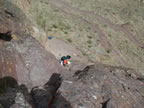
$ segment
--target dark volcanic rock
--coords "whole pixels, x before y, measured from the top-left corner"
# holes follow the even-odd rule
[[[64,80],[60,88],[61,94],[66,100],[70,102],[73,108],[143,108],[144,104],[144,82],[141,80],[137,80],[137,76],[133,77],[135,75],[131,75],[133,72],[133,70],[120,67],[103,66],[98,65],[100,66],[94,65],[96,66],[87,66],[84,70],[78,71],[73,74],[69,74],[64,73]],[[59,106],[53,108],[71,108],[69,107],[65,107],[62,101],[57,97],[54,103],[54,104]]]

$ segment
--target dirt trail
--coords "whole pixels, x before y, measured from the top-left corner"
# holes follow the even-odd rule
[[[107,38],[107,37],[103,31],[103,30],[100,29],[97,24],[94,24],[88,21],[81,17],[77,16],[70,12],[68,12],[65,10],[64,9],[64,8],[67,9],[67,6],[60,7],[56,5],[57,1],[58,0],[54,0],[51,2],[53,6],[54,6],[60,10],[64,13],[71,16],[72,18],[78,20],[83,23],[84,23],[90,27],[93,32],[97,32],[103,46],[106,50],[107,51],[111,49],[112,49],[112,55],[119,61],[121,65],[125,65],[126,67],[127,64],[125,60],[120,56],[122,56],[119,51],[115,49],[111,43]]]
[[[127,28],[124,28],[120,25],[112,23],[109,19],[103,17],[91,11],[81,10],[79,8],[73,7],[68,3],[65,2],[61,0],[52,0],[59,3],[65,7],[76,11],[77,12],[81,12],[79,13],[84,14],[88,16],[93,16],[100,22],[106,24],[116,31],[120,31],[124,33],[125,35],[125,37],[126,35],[128,39],[139,47],[142,48],[144,48],[144,43],[141,42],[140,39],[135,38],[136,36],[129,32]]]

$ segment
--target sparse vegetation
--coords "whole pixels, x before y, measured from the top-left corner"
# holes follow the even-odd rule
[[[142,5],[139,5],[137,1],[133,0],[128,0],[115,2],[112,0],[106,1],[108,0],[98,1],[90,1],[84,0],[86,1],[78,0],[62,0],[67,3],[72,3],[70,4],[73,8],[77,8],[81,10],[91,11],[91,13],[95,13],[97,15],[88,14],[85,12],[84,14],[80,12],[70,9],[68,10],[64,8],[62,9],[67,12],[65,13],[61,12],[58,8],[54,8],[51,4],[52,3],[46,4],[42,3],[37,5],[38,4],[32,4],[33,8],[34,6],[33,12],[35,12],[35,16],[37,20],[36,20],[38,25],[53,34],[58,38],[65,37],[61,39],[63,39],[71,43],[80,49],[82,49],[82,51],[86,49],[93,48],[94,45],[99,44],[102,46],[98,47],[94,47],[99,50],[99,48],[103,47],[103,43],[102,45],[100,44],[104,41],[99,38],[103,38],[101,34],[99,34],[99,29],[105,34],[106,37],[108,41],[113,44],[115,49],[121,52],[122,57],[124,57],[126,61],[126,62],[130,62],[129,64],[133,67],[138,67],[143,68],[144,57],[144,53],[143,49],[139,49],[135,44],[135,43],[131,41],[133,39],[128,39],[127,33],[122,32],[124,31],[118,30],[121,29],[117,26],[123,27],[122,28],[131,33],[137,35],[133,35],[133,37],[139,40],[143,43],[144,43],[144,37],[142,36],[144,28],[144,18],[143,13],[144,9]],[[102,57],[104,54],[105,56],[109,55],[111,57],[106,57],[106,61],[109,63],[114,63],[110,65],[115,65],[114,61],[118,60],[108,53],[112,53],[111,50],[106,50],[102,53]],[[98,25],[99,28],[94,30],[93,31],[92,26],[85,24],[90,22],[90,24],[94,24]],[[74,19],[66,13],[71,13],[77,17],[78,17],[78,21],[75,17]],[[93,55],[92,53],[93,58],[97,58],[98,62],[100,60],[94,52]],[[71,37],[70,39],[66,37],[67,35],[68,33]],[[80,16],[84,20],[80,21]],[[100,61],[104,63],[105,59]],[[118,28],[115,29],[115,24]],[[135,53],[140,56],[135,56]],[[72,41],[76,39],[78,41]],[[139,58],[143,58],[140,61]],[[131,60],[132,61],[127,61],[127,60]],[[84,21],[87,23],[83,23]],[[44,1],[46,0],[41,0]],[[99,40],[101,41],[96,41]],[[105,45],[105,40],[104,43]],[[83,54],[86,55],[88,54]],[[135,59],[130,59],[133,58]]]

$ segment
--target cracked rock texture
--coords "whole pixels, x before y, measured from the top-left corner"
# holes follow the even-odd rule
[[[44,86],[40,86],[36,89],[35,90],[36,95],[33,100],[27,90],[21,87],[21,91],[18,89],[11,89],[4,94],[3,93],[0,97],[0,101],[3,105],[7,105],[10,107],[3,107],[6,108],[32,108],[37,108],[34,103],[37,102],[37,104],[43,102],[43,108],[47,108],[45,105],[49,104],[49,108],[143,108],[144,104],[144,77],[135,73],[134,70],[126,68],[120,67],[116,67],[108,66],[100,64],[96,64],[94,65],[88,66],[82,70],[80,70],[75,72],[63,73],[63,81],[61,86],[58,91],[52,99],[51,96],[50,92],[52,93],[56,91],[51,88],[51,86],[50,85],[48,89],[44,89],[45,85]],[[44,101],[48,99],[49,97],[51,101]],[[36,107],[31,107],[34,105]]]
[[[102,65],[98,65],[88,66],[82,70],[81,71],[77,71],[68,75],[69,74],[64,73],[64,80],[60,88],[61,94],[66,100],[70,102],[73,107],[74,108],[143,108],[144,104],[144,77],[139,78],[140,76],[135,74],[133,70],[121,67],[115,67]],[[55,108],[66,108],[62,102],[57,97],[56,99],[56,103],[54,103],[58,106]]]

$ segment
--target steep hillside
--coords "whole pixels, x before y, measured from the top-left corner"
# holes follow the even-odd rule
[[[143,26],[143,5],[138,1],[132,0],[130,3],[129,0],[124,1],[102,0],[88,0],[62,0],[0,0],[0,108],[142,108],[144,105],[144,83],[143,68],[144,51],[142,31]],[[71,55],[71,65],[61,66],[58,60],[64,55]]]
[[[69,43],[73,45],[77,48],[86,56],[93,61],[98,61],[107,64],[118,66],[124,66],[137,69],[142,73],[144,62],[144,38],[143,34],[144,22],[144,18],[143,14],[144,8],[142,3],[138,1],[134,0],[130,1],[130,0],[123,1],[119,0],[116,1],[110,0],[109,1],[105,0],[98,1],[98,0],[93,1],[93,0],[88,1],[78,0],[38,0],[36,1],[32,0],[28,1],[29,5],[25,5],[27,10],[24,10],[27,15],[31,21],[36,24],[41,28],[43,28],[47,35],[51,35],[57,38]],[[20,3],[20,1],[16,4],[22,9],[26,8]],[[15,0],[11,0],[14,2]]]

